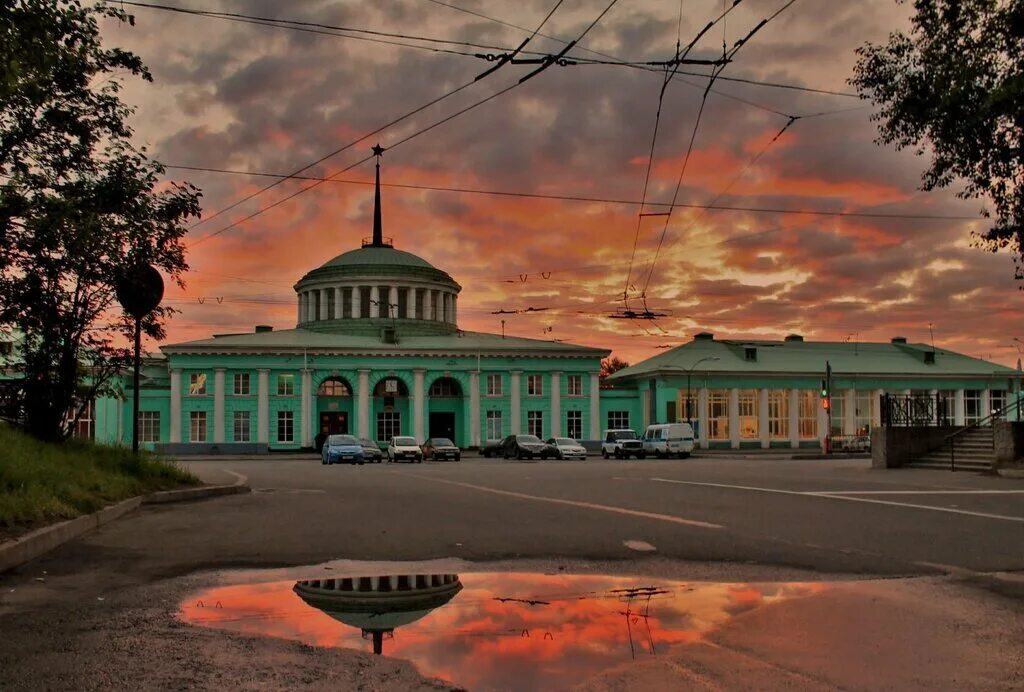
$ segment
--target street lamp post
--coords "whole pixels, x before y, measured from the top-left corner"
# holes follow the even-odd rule
[[[698,360],[689,368],[682,368],[687,374],[687,394],[686,398],[687,418],[687,422],[692,426],[692,411],[691,388],[691,377],[693,372],[700,363],[707,361],[718,361],[721,359],[716,356],[709,356]]]

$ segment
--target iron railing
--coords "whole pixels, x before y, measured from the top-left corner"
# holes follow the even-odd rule
[[[995,421],[1002,420],[1008,420],[1008,414],[1015,411],[1020,412],[1021,403],[1023,399],[1019,397],[1012,402],[1008,404],[1001,409],[995,411],[989,415],[969,425],[965,426],[944,438],[942,445],[948,443],[950,448],[950,470],[955,472],[956,468],[956,443],[959,438],[968,432],[986,425],[992,425]],[[993,433],[993,451],[995,441]],[[1020,418],[1019,413],[1017,418]]]
[[[881,411],[881,422],[883,426],[896,427],[920,426],[925,427],[940,427],[952,424],[950,415],[949,398],[937,393],[933,395],[928,394],[906,395],[883,394],[880,399]]]

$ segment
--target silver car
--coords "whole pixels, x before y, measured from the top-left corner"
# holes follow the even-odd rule
[[[586,459],[587,455],[587,450],[577,441],[571,438],[559,437],[547,439],[547,443],[555,447],[558,451],[558,458],[563,459]]]

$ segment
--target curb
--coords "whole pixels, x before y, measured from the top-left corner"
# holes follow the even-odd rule
[[[19,566],[56,548],[65,543],[115,520],[145,504],[157,504],[252,492],[241,477],[234,485],[211,486],[159,492],[128,499],[93,513],[38,529],[11,541],[0,544],[0,574]]]
[[[1012,467],[1001,467],[996,469],[997,474],[1002,477],[1020,479],[1024,479],[1024,468]]]

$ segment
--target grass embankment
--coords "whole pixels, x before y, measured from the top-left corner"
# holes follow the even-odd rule
[[[144,493],[200,484],[198,478],[173,463],[144,452],[136,460],[128,450],[75,441],[59,444],[45,443],[0,423],[0,534],[11,534],[23,529],[91,513],[115,502]]]

